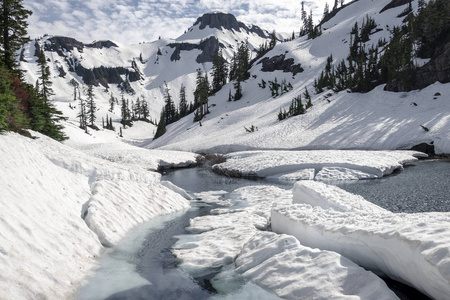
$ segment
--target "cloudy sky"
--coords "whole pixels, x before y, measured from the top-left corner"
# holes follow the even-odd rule
[[[192,25],[198,17],[207,12],[218,11],[233,13],[239,20],[249,24],[254,24],[270,31],[287,32],[298,31],[300,24],[300,0],[284,0],[280,1],[266,0],[116,0],[23,0],[25,7],[32,10],[33,14],[29,19],[28,32],[32,38],[40,37],[45,34],[70,36],[86,43],[96,40],[112,40],[127,44],[156,40],[160,36],[168,38],[176,38]],[[305,2],[307,12],[311,7],[316,20],[322,16],[326,1],[332,6],[334,0],[309,0]]]

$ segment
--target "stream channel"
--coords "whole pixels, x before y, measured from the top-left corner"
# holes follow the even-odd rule
[[[131,233],[118,245],[105,251],[100,267],[86,285],[79,292],[77,299],[106,299],[110,300],[135,299],[264,299],[280,299],[273,294],[260,288],[251,282],[247,282],[235,272],[232,266],[217,270],[208,270],[208,275],[198,278],[193,278],[179,267],[177,259],[172,255],[171,248],[177,241],[177,236],[190,234],[186,229],[191,218],[206,215],[215,207],[198,199],[192,202],[192,207],[186,211],[157,218],[139,227]],[[450,211],[450,161],[421,161],[408,166],[404,170],[380,179],[332,183],[350,192],[362,195],[367,200],[394,212],[409,212]],[[163,176],[163,180],[167,180],[191,193],[198,193],[208,191],[225,191],[229,193],[238,188],[251,185],[274,185],[286,189],[292,189],[292,183],[280,183],[264,180],[254,180],[230,178],[214,174],[206,166],[192,169],[184,169],[167,172]],[[387,285],[402,299],[429,299],[428,297],[409,287],[386,278]]]

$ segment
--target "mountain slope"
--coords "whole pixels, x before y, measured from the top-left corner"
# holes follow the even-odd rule
[[[258,148],[275,149],[318,148],[407,149],[422,142],[434,144],[437,153],[449,153],[449,118],[450,106],[447,100],[450,90],[449,85],[436,83],[422,90],[405,93],[385,92],[382,85],[366,94],[341,92],[337,94],[330,91],[313,96],[312,102],[314,106],[308,110],[306,114],[290,118],[280,122],[276,118],[280,109],[288,109],[292,99],[304,93],[306,86],[310,93],[314,91],[312,83],[319,75],[325,66],[327,57],[332,53],[335,64],[348,56],[348,52],[351,28],[355,22],[362,23],[366,15],[376,20],[377,28],[371,35],[367,47],[377,43],[379,39],[390,37],[390,27],[402,25],[403,18],[396,17],[405,9],[406,4],[380,12],[391,1],[378,1],[360,0],[339,11],[336,15],[322,26],[323,34],[314,40],[308,40],[304,37],[285,43],[279,44],[265,56],[272,57],[283,54],[301,64],[305,71],[295,75],[278,71],[267,73],[261,71],[261,65],[257,64],[250,71],[252,76],[243,86],[243,98],[238,102],[226,102],[228,90],[232,89],[231,83],[210,99],[211,113],[202,122],[201,126],[188,120],[182,120],[170,126],[167,133],[160,139],[145,145],[149,147],[160,147],[168,149],[182,149],[194,151],[216,151],[225,152]],[[274,80],[276,76],[279,82],[285,80],[294,86],[293,91],[272,99],[269,89],[260,89],[261,80]],[[249,133],[245,128],[258,127],[257,131]]]
[[[450,92],[449,84],[435,84],[421,90],[404,93],[385,92],[382,85],[365,94],[327,91],[316,95],[312,84],[324,68],[331,53],[334,65],[348,56],[351,39],[350,32],[355,23],[362,24],[367,16],[375,20],[376,28],[371,31],[366,47],[377,46],[379,39],[390,39],[392,27],[401,25],[404,19],[398,16],[407,8],[405,4],[383,9],[393,1],[385,0],[380,1],[358,0],[341,9],[330,19],[322,25],[322,35],[312,40],[301,37],[287,42],[279,43],[261,59],[255,61],[250,71],[250,78],[242,83],[243,97],[238,101],[228,102],[229,92],[234,93],[234,83],[230,82],[209,99],[209,114],[200,122],[193,122],[193,114],[167,127],[167,133],[152,142],[155,126],[144,122],[136,122],[134,127],[123,130],[124,140],[144,147],[196,151],[212,151],[225,152],[255,148],[286,149],[303,148],[314,149],[318,148],[403,149],[422,143],[434,144],[436,153],[450,153],[449,133],[447,129],[450,124],[448,96]],[[247,40],[251,51],[270,40],[270,34],[257,27],[242,24],[229,14],[211,13],[203,16],[181,36],[174,40],[161,39],[151,43],[130,46],[108,43],[99,44],[111,47],[99,47],[85,46],[82,53],[76,48],[64,53],[66,58],[53,51],[46,51],[47,56],[53,66],[55,97],[59,107],[69,118],[66,128],[67,133],[78,131],[77,108],[71,109],[67,106],[74,107],[72,79],[82,85],[86,78],[69,71],[69,62],[76,60],[85,69],[102,68],[122,68],[119,83],[124,88],[129,81],[130,93],[123,96],[131,103],[138,97],[144,98],[149,104],[151,120],[158,121],[164,102],[164,83],[169,88],[172,98],[178,104],[181,84],[186,87],[188,101],[193,101],[196,71],[199,67],[211,77],[211,55],[216,47],[222,48],[226,60],[230,62],[238,44]],[[95,87],[99,110],[97,126],[101,127],[101,117],[112,114],[116,133],[104,130],[93,132],[85,138],[91,142],[104,142],[117,139],[120,118],[120,108],[117,104],[113,114],[107,111],[110,95],[121,99],[121,91],[116,81]],[[305,114],[278,121],[277,116],[280,111],[287,110],[293,99],[301,95],[306,103],[304,95],[307,88],[312,97],[312,106]],[[30,44],[24,53],[25,61],[22,65],[27,71],[28,82],[35,82],[37,75],[34,53],[34,45]],[[274,98],[268,86],[275,81],[292,85],[292,90]],[[50,42],[48,37],[37,42],[42,45]],[[59,77],[61,67],[66,72],[65,78]],[[291,35],[278,35],[278,40],[284,40]],[[413,1],[413,9],[417,11],[417,1]],[[418,64],[425,64],[428,60],[418,60]],[[250,58],[257,57],[254,50]]]

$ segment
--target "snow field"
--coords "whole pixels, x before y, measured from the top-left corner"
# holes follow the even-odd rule
[[[34,299],[38,298],[59,299],[71,298],[83,284],[86,277],[98,263],[97,257],[101,254],[105,246],[111,246],[118,242],[131,229],[155,216],[189,208],[189,202],[180,195],[160,184],[160,174],[149,172],[131,165],[124,166],[88,155],[36,133],[37,139],[33,140],[11,133],[0,135],[0,180],[2,188],[0,199],[0,281],[1,299]]]
[[[395,214],[379,209],[368,203],[362,198],[343,191],[338,191],[337,187],[327,185],[317,182],[302,182],[296,184],[294,188],[294,204],[273,206],[271,214],[272,228],[274,232],[294,235],[302,245],[336,252],[365,268],[388,276],[394,279],[408,284],[435,299],[447,299],[450,294],[450,232],[448,228],[450,217],[448,213]]]
[[[402,164],[406,162],[418,160],[416,157],[424,156],[422,153],[410,151],[369,151],[327,150],[312,150],[308,151],[257,151],[237,152],[226,155],[227,161],[213,166],[213,171],[223,174],[240,177],[243,176],[251,176],[275,178],[290,181],[300,179],[331,180],[352,180],[372,178],[378,178],[391,173],[396,169],[403,169]]]
[[[225,269],[234,264],[238,273],[264,289],[273,291],[277,296],[287,299],[351,299],[358,297],[365,299],[398,299],[393,292],[389,290],[383,281],[370,272],[366,271],[349,260],[334,252],[312,249],[301,245],[293,236],[281,235],[265,231],[270,221],[270,212],[273,204],[286,205],[292,202],[292,191],[270,186],[250,186],[237,189],[227,197],[223,194],[202,194],[202,201],[219,205],[223,202],[223,206],[213,210],[214,215],[193,218],[188,229],[192,234],[178,236],[179,240],[171,250],[181,261],[181,268],[195,277],[202,276]],[[230,199],[234,205],[229,205]]]

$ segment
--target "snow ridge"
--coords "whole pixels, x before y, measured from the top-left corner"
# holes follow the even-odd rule
[[[30,139],[11,133],[0,135],[0,180],[4,188],[0,197],[0,266],[2,270],[0,285],[1,299],[35,299],[39,298],[62,299],[71,298],[84,282],[85,278],[98,263],[97,258],[104,248],[102,246],[111,246],[118,242],[128,231],[153,217],[189,208],[189,202],[179,194],[160,184],[160,175],[129,164],[126,166],[93,157],[36,133],[37,139]]]
[[[445,226],[450,220],[450,215],[446,213],[395,214],[381,209],[376,209],[361,198],[344,191],[335,194],[337,187],[328,186],[322,183],[297,183],[294,191],[294,200],[295,204],[274,206],[271,213],[272,227],[274,232],[294,235],[304,245],[325,250],[335,251],[367,269],[387,275],[392,278],[406,283],[413,286],[424,293],[436,299],[446,299],[450,293],[450,233]],[[335,205],[340,203],[345,203],[345,205]]]

